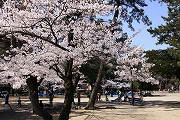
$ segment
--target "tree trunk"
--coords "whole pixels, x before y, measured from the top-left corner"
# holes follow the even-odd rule
[[[101,60],[100,66],[97,78],[92,91],[90,98],[85,108],[86,109],[92,109],[96,108],[94,107],[96,98],[97,96],[98,91],[101,85],[102,80],[104,75],[104,69],[105,61]]]
[[[71,107],[73,100],[74,94],[74,90],[72,78],[72,71],[73,59],[69,59],[71,60],[67,61],[67,65],[65,69],[65,78],[64,82],[65,92],[65,98],[64,102],[59,118],[59,120],[67,120],[69,119],[69,115],[70,113]]]
[[[75,73],[73,77],[74,77],[73,82],[73,86],[75,92],[77,86],[80,79],[80,74],[79,73]]]
[[[38,88],[37,77],[29,76],[31,77],[27,79],[27,84],[29,88],[29,92],[30,94],[29,96],[34,110],[36,115],[40,116],[45,120],[53,120],[52,115],[51,115],[46,111],[41,108],[39,104],[38,95]]]

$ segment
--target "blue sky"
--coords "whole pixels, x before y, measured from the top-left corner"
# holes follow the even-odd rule
[[[144,8],[146,16],[147,14],[149,18],[152,22],[152,25],[150,26],[146,26],[141,22],[140,24],[136,22],[135,21],[133,25],[135,29],[135,31],[131,31],[130,29],[126,27],[128,25],[124,24],[123,28],[124,32],[127,32],[129,36],[131,36],[137,31],[141,28],[142,30],[140,34],[136,35],[133,39],[132,37],[132,45],[135,45],[142,46],[144,50],[161,49],[165,49],[169,46],[167,45],[156,45],[157,39],[158,38],[152,38],[150,34],[146,31],[151,27],[154,28],[162,24],[166,24],[165,23],[161,17],[162,16],[168,17],[167,16],[167,6],[164,4],[162,4],[162,5],[155,1],[156,2],[150,2],[149,0],[145,2],[147,2],[148,6]],[[143,30],[142,28],[144,28]]]

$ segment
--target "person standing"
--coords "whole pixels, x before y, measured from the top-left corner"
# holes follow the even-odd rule
[[[99,93],[98,92],[97,97],[98,101],[102,100],[101,99],[101,94]]]
[[[49,95],[50,108],[51,107],[53,107],[53,102],[54,94],[53,89],[51,89]]]
[[[7,92],[7,94],[5,96],[5,104],[9,104],[9,92]]]
[[[42,103],[42,99],[41,101],[40,99],[39,104],[42,109],[44,108],[44,104]]]
[[[21,100],[19,96],[17,107],[21,107]]]
[[[108,101],[109,101],[109,100],[107,96],[108,95],[108,91],[105,91],[105,100]]]

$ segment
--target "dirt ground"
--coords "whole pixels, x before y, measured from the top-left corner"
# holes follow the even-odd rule
[[[105,100],[104,96],[102,96],[102,100],[101,102],[97,102],[96,105],[99,108],[95,110],[84,110],[84,106],[87,102],[89,98],[81,98],[81,107],[77,109],[73,108],[70,115],[70,120],[180,120],[180,94],[179,92],[175,93],[161,92],[156,92],[152,93],[153,96],[148,97],[144,97],[144,106],[141,106],[137,105],[133,106],[126,102],[105,102]],[[15,113],[13,113],[7,104],[4,104],[4,100],[0,98],[0,120],[42,120],[41,118],[34,114],[32,112],[31,104],[28,98],[29,97],[23,97],[21,98],[22,102],[22,107],[18,108],[16,107],[18,98],[16,97],[10,97],[10,98],[9,102],[11,106]],[[54,120],[57,120],[58,116],[58,114],[56,114],[56,109],[63,101],[63,97],[59,97],[54,99],[54,103],[55,107],[54,109],[49,109],[49,110],[52,114],[54,118]],[[48,99],[46,98],[39,98],[42,100],[44,104],[48,104]],[[109,97],[110,101],[116,98],[115,96],[113,97]],[[75,99],[75,102],[77,102],[77,99]]]

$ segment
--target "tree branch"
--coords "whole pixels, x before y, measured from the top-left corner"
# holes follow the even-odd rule
[[[41,78],[39,82],[38,81],[37,86],[41,86],[40,85],[42,82],[44,78]]]
[[[40,36],[30,32],[24,31],[10,31],[12,32],[7,32],[4,34],[0,35],[0,37],[3,36],[5,36],[9,34],[19,33],[25,35],[27,35],[33,37],[38,38],[45,41],[50,43],[61,49],[65,51],[68,51],[69,53],[69,50],[55,43],[48,38],[46,37]]]
[[[53,69],[62,80],[63,78],[64,80],[65,76],[60,70],[57,65],[58,64],[54,64],[54,65],[49,68],[49,69]]]
[[[46,21],[50,28],[52,34],[55,39],[55,43],[58,44],[58,40],[56,36],[52,26],[54,24],[52,24],[45,18],[43,19]]]

